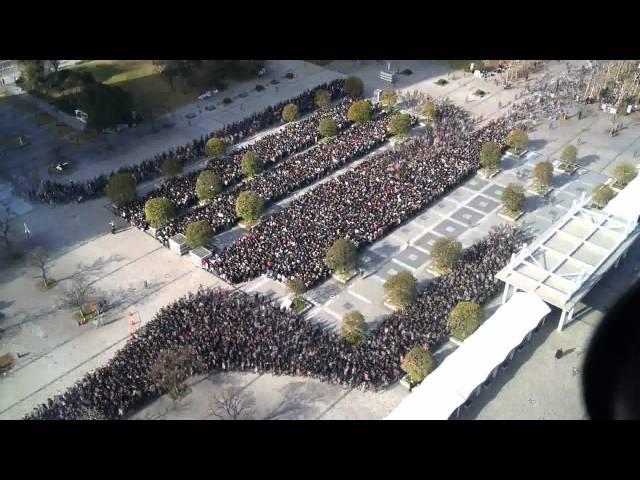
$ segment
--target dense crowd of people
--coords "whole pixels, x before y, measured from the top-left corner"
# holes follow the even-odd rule
[[[318,121],[324,117],[332,118],[336,123],[337,130],[341,131],[349,127],[351,123],[347,118],[348,107],[354,102],[350,100],[344,100],[332,107],[317,111],[308,117],[298,122],[293,123],[278,131],[263,137],[248,145],[236,150],[230,155],[210,159],[205,169],[210,170],[217,174],[225,188],[232,186],[242,179],[241,160],[245,153],[252,150],[267,168],[272,166],[291,155],[304,150],[320,141],[320,135],[318,131]],[[197,203],[196,187],[197,179],[202,170],[198,170],[182,176],[169,179],[160,186],[144,196],[124,206],[116,208],[116,214],[139,228],[146,228],[144,205],[151,198],[164,197],[170,200],[179,211],[183,212]]]
[[[330,92],[332,100],[338,100],[344,96],[343,88],[344,84],[344,79],[337,79],[331,82],[320,85],[293,98],[268,107],[264,110],[250,115],[239,121],[226,125],[221,129],[195,139],[187,144],[154,156],[135,165],[125,166],[107,175],[103,174],[91,180],[79,182],[70,181],[65,183],[48,180],[44,181],[36,191],[29,192],[31,199],[53,204],[93,198],[103,195],[109,178],[116,173],[131,173],[138,183],[160,176],[162,163],[168,158],[174,158],[183,164],[205,156],[205,147],[207,140],[214,137],[223,138],[228,146],[235,144],[263,129],[278,124],[282,118],[282,108],[289,103],[296,104],[300,113],[305,114],[315,109],[315,95],[320,90],[326,90]]]
[[[388,126],[388,114],[381,113],[375,119],[355,125],[329,141],[304,152],[284,160],[274,168],[263,172],[217,196],[205,205],[196,207],[157,230],[156,236],[166,247],[170,238],[177,233],[184,233],[189,223],[206,219],[216,233],[235,224],[238,219],[235,209],[236,198],[241,191],[253,191],[262,197],[267,204],[279,200],[342,167],[347,163],[363,156],[381,145],[389,137]]]
[[[414,303],[386,317],[380,326],[356,347],[347,343],[336,332],[322,328],[318,324],[290,311],[282,311],[265,297],[238,292],[200,289],[165,307],[146,325],[105,365],[88,374],[64,393],[48,400],[25,418],[49,420],[86,418],[88,412],[99,412],[111,419],[120,419],[162,394],[162,387],[151,380],[150,369],[162,350],[176,350],[187,345],[195,351],[192,373],[228,370],[306,376],[351,387],[379,389],[391,385],[401,377],[400,363],[404,355],[417,344],[434,351],[448,334],[447,316],[459,300],[482,302],[498,293],[500,282],[494,277],[525,241],[520,230],[513,228],[503,228],[494,231],[486,238],[463,252],[452,272],[433,281]]]
[[[286,209],[265,218],[247,234],[228,246],[214,253],[205,263],[205,267],[231,283],[248,281],[262,274],[284,281],[297,276],[309,288],[331,273],[324,261],[327,250],[339,238],[349,238],[359,248],[376,240],[404,222],[459,183],[479,168],[479,150],[484,143],[492,141],[502,146],[514,123],[509,116],[492,121],[480,129],[474,130],[474,123],[466,111],[448,102],[436,102],[438,120],[421,135],[384,152],[379,153],[351,170],[310,190],[289,204]]]

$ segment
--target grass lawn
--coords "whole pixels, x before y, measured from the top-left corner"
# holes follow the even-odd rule
[[[470,63],[474,63],[478,64],[479,60],[444,60],[440,62],[449,68],[453,70],[469,70]]]
[[[58,137],[59,138],[64,138],[75,131],[73,128],[68,125],[64,123],[56,123],[50,127],[52,133]]]
[[[0,135],[0,146],[8,149],[12,149],[19,148],[20,144],[17,136],[13,135]],[[24,145],[28,142],[23,138]]]
[[[69,67],[78,71],[90,71],[96,80],[103,83],[120,87],[131,94],[136,110],[143,112],[151,108],[173,110],[196,100],[200,91],[191,91],[178,80],[175,81],[176,91],[172,91],[169,84],[157,71],[151,60],[93,60]]]
[[[34,117],[34,122],[39,126],[47,125],[55,121],[55,120],[52,116],[45,112],[39,112],[41,113],[37,113]]]

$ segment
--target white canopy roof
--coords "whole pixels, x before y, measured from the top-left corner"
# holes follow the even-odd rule
[[[640,175],[638,175],[607,204],[603,209],[605,212],[618,217],[623,218],[628,221],[636,222],[640,214]]]
[[[551,311],[546,303],[533,294],[525,293],[516,293],[507,303],[503,305],[451,354],[385,419],[392,420],[446,420],[471,394],[509,354],[525,337]]]

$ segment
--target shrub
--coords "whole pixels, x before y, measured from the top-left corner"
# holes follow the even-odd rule
[[[525,202],[525,198],[524,189],[521,185],[515,184],[509,184],[504,190],[502,194],[502,202],[505,208],[512,214],[516,214],[524,210]]]
[[[401,364],[401,369],[407,374],[409,382],[413,385],[418,384],[423,381],[432,370],[434,366],[434,361],[432,355],[423,347],[418,345],[412,348],[403,358]]]
[[[474,91],[474,95],[482,97],[487,93],[485,91],[481,89],[476,89],[478,90]]]
[[[577,148],[573,145],[567,145],[563,150],[560,160],[561,161],[561,165],[568,169],[572,169],[576,166],[577,152]]]
[[[361,97],[363,90],[363,81],[359,77],[355,76],[350,76],[345,80],[343,89],[345,94],[353,98]]]
[[[236,214],[247,223],[250,224],[255,223],[262,213],[264,202],[262,198],[254,192],[249,191],[245,191],[240,193],[236,201]]]
[[[440,78],[442,79],[437,80],[435,83],[440,86],[443,86],[449,83],[446,79]]]
[[[263,164],[254,151],[247,151],[243,156],[241,160],[241,169],[244,175],[248,177],[252,177],[263,170]]]
[[[196,184],[196,193],[200,201],[201,200],[208,200],[213,198],[222,191],[222,183],[219,177],[211,170],[204,170],[199,175]]]
[[[300,296],[298,296],[293,299],[291,304],[290,306],[291,310],[295,311],[296,312],[301,312],[306,307],[306,303],[304,299]]]
[[[318,129],[320,134],[324,137],[331,137],[336,135],[337,131],[337,127],[336,123],[334,119],[329,117],[324,117],[319,120]]]
[[[282,118],[286,123],[290,122],[297,116],[298,112],[298,108],[295,104],[291,103],[289,103],[283,108],[282,113]]]
[[[388,298],[389,302],[393,305],[402,307],[414,301],[417,297],[417,282],[414,276],[409,271],[402,271],[386,280],[384,284],[384,291]]]
[[[353,311],[346,314],[343,318],[341,329],[341,335],[344,340],[354,345],[360,343],[366,337],[367,329],[367,325],[363,315],[357,311]]]
[[[430,123],[434,123],[437,118],[437,112],[433,101],[429,100],[421,107],[420,113],[425,120]]]
[[[289,290],[293,293],[295,297],[302,295],[306,290],[305,284],[301,279],[296,277],[287,281],[286,285]]]
[[[285,74],[285,78],[290,80],[294,78],[294,74],[291,72],[289,72]]]
[[[167,223],[174,213],[175,208],[171,201],[164,197],[157,198],[150,198],[145,204],[145,216],[146,220],[153,228],[157,228]]]
[[[365,100],[361,100],[353,103],[349,108],[347,113],[347,117],[352,121],[356,122],[360,122],[369,120],[371,115],[371,106],[369,102]]]
[[[174,177],[180,173],[181,173],[183,169],[183,165],[176,159],[171,156],[163,161],[161,168],[163,175],[169,177]]]
[[[128,173],[119,173],[112,176],[109,180],[106,190],[107,195],[111,202],[118,206],[122,206],[132,201],[136,195],[136,182],[132,175]]]
[[[613,176],[616,180],[616,186],[623,188],[634,179],[637,175],[637,170],[631,163],[627,162],[622,162],[616,166],[613,172]]]
[[[335,271],[339,274],[346,274],[351,271],[356,267],[357,259],[357,251],[355,246],[349,239],[337,239],[329,249],[325,258],[325,264],[331,269]]]
[[[212,227],[206,220],[201,220],[189,224],[186,229],[186,235],[187,241],[191,247],[193,249],[207,244],[214,234]]]
[[[320,109],[325,108],[331,103],[331,95],[329,91],[325,90],[319,90],[316,94],[314,100],[315,105]]]
[[[492,172],[494,172],[498,167],[500,163],[501,151],[499,145],[493,142],[486,142],[482,147],[480,153],[480,163],[482,167]]]
[[[224,155],[226,147],[224,141],[220,138],[212,138],[207,141],[205,151],[208,156],[216,157],[219,156]]]
[[[454,336],[462,340],[466,338],[474,332],[478,327],[482,317],[482,310],[479,304],[472,302],[460,301],[450,313],[448,319],[448,326]]]
[[[615,192],[608,185],[602,184],[593,188],[592,193],[592,203],[599,208],[604,208],[611,199],[615,196]]]
[[[397,113],[390,119],[388,128],[390,133],[395,136],[403,136],[407,134],[410,128],[411,122],[411,118],[409,114],[405,113]]]
[[[522,150],[527,145],[529,140],[527,133],[519,129],[515,129],[510,132],[506,138],[506,144],[510,146],[514,154],[519,154]]]
[[[452,238],[440,237],[433,242],[432,255],[434,266],[439,270],[443,272],[449,271],[453,268],[457,261],[461,250],[461,243]]]
[[[553,171],[553,166],[551,162],[547,161],[540,162],[534,167],[533,174],[535,181],[536,188],[540,191],[544,191],[549,188],[552,179]]]
[[[397,94],[395,90],[389,89],[383,91],[381,97],[381,102],[384,107],[389,110],[397,103]]]

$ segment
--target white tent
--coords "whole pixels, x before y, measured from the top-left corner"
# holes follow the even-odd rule
[[[636,222],[640,214],[640,175],[638,175],[607,204],[602,210],[607,213],[624,219],[628,221]]]
[[[489,376],[494,371],[540,322],[551,311],[547,304],[534,295],[526,293],[516,293],[508,302],[503,305],[451,354],[385,419],[392,420],[419,420],[446,420]]]

